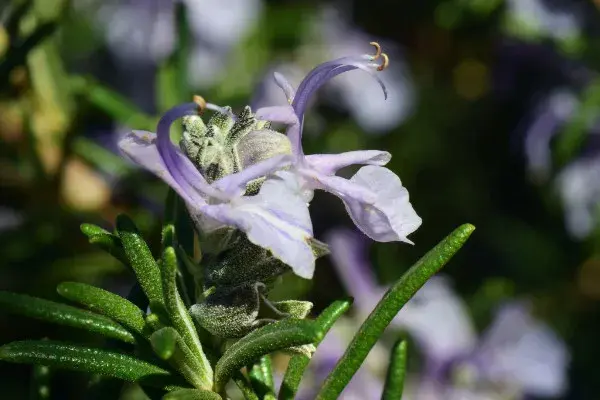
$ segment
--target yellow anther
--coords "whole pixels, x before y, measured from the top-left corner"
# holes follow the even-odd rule
[[[198,95],[194,95],[193,98],[193,102],[199,105],[199,112],[201,115],[206,108],[207,103],[203,97]]]
[[[381,57],[383,58],[383,62],[381,64],[377,69],[378,71],[382,71],[388,67],[389,63],[389,58],[387,54],[385,53],[381,53]]]
[[[380,44],[377,42],[370,42],[369,44],[375,47],[376,51],[375,55],[372,56],[373,60],[377,59],[381,56],[382,52],[382,50]]]

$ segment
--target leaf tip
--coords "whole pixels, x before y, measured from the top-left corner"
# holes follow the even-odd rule
[[[469,223],[467,223],[462,225],[461,224],[461,228],[465,234],[469,234],[470,235],[476,228],[475,226]]]
[[[103,229],[96,225],[88,223],[83,223],[80,225],[80,229],[82,233],[90,238],[91,238],[105,232],[104,229]]]
[[[451,236],[453,236],[457,241],[461,243],[461,245],[469,238],[476,228],[475,227],[475,226],[469,223],[466,223],[461,225],[452,232]]]

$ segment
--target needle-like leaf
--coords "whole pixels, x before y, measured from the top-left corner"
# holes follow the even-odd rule
[[[381,336],[385,329],[400,310],[417,291],[425,284],[427,280],[441,269],[465,243],[475,228],[472,224],[465,224],[456,229],[425,255],[404,274],[387,292],[360,328],[342,357],[325,381],[317,397],[320,400],[332,400],[337,398],[364,361],[369,352]]]
[[[64,304],[58,303],[43,299],[24,295],[0,291],[0,307],[12,312],[45,321],[87,330],[91,332],[98,333],[107,337],[131,343],[135,342],[134,336],[122,326],[111,319],[101,315]]]

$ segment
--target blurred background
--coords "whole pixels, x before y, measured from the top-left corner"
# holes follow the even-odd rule
[[[515,298],[530,301],[532,314],[565,343],[566,386],[552,395],[559,399],[600,399],[600,307],[600,2],[591,0],[444,0],[294,1],[254,0],[3,0],[0,11],[0,289],[56,299],[56,283],[77,279],[127,295],[134,278],[113,258],[88,244],[78,227],[85,221],[111,229],[116,214],[129,213],[156,249],[167,186],[119,156],[117,140],[130,129],[153,130],[160,113],[198,93],[212,103],[234,107],[284,104],[286,100],[271,78],[274,70],[282,73],[295,85],[317,64],[337,57],[373,52],[369,42],[377,39],[390,57],[390,67],[380,74],[390,94],[386,102],[377,84],[366,74],[355,71],[333,79],[317,94],[306,116],[304,135],[305,153],[333,153],[358,149],[385,149],[394,155],[389,167],[400,176],[424,225],[410,237],[416,245],[373,243],[363,253],[378,285],[387,286],[456,226],[469,221],[478,229],[444,272],[478,332],[486,332],[499,306]],[[328,256],[319,261],[313,282],[286,276],[271,296],[304,297],[314,302],[316,312],[352,290],[343,284],[345,270]],[[99,344],[97,337],[0,312],[0,343],[27,338],[73,339]],[[318,192],[311,207],[316,237],[325,241],[336,229],[353,227],[340,201]],[[1,363],[0,378],[4,399],[28,398],[31,367]],[[80,374],[54,371],[51,399],[81,398],[86,382]],[[411,369],[419,375],[423,350],[417,345],[411,355]]]

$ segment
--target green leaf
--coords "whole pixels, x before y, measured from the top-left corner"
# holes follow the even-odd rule
[[[222,400],[222,397],[216,393],[211,391],[196,389],[182,389],[180,390],[172,391],[163,396],[162,400]]]
[[[158,314],[157,314],[153,312],[146,316],[146,323],[150,326],[153,331],[156,331],[165,327],[161,320],[161,319]]]
[[[157,355],[168,362],[195,387],[201,389],[210,389],[212,386],[212,380],[208,380],[199,362],[176,330],[171,327],[165,327],[151,334],[150,340],[152,347]]]
[[[189,259],[187,254],[183,255],[178,251],[182,248],[190,254],[194,253],[194,231],[184,203],[173,189],[169,189],[165,204],[163,236],[163,249],[170,246],[176,250],[179,265],[177,277],[178,281],[178,286],[182,299],[188,308],[193,304],[191,293],[195,293],[196,287],[195,283],[196,279],[190,273],[191,269],[188,267]]]
[[[156,354],[162,359],[167,360],[171,358],[175,352],[176,347],[177,343],[178,334],[174,329],[169,327],[165,327],[153,333],[150,338],[152,346]]]
[[[169,223],[169,224],[164,225],[162,231],[162,242],[163,250],[169,247],[176,247],[175,229],[174,225]]]
[[[232,377],[233,380],[240,390],[245,400],[259,400],[259,398],[246,378],[240,371],[236,371]]]
[[[117,236],[96,225],[85,223],[80,226],[80,230],[87,236],[90,243],[98,246],[105,251],[110,254],[124,264],[124,265],[129,267],[129,262],[125,254],[122,244],[121,239]]]
[[[344,300],[336,300],[325,309],[321,313],[315,320],[324,338],[325,335],[337,320],[349,309],[353,302],[353,299],[349,298]]]
[[[174,383],[169,372],[157,366],[124,354],[104,350],[66,343],[49,341],[21,341],[10,343],[0,347],[0,360],[16,363],[38,364],[47,366],[103,375],[112,377],[127,381],[161,387],[170,386]]]
[[[177,270],[177,260],[175,251],[172,247],[168,247],[163,251],[162,266],[162,286],[165,305],[172,324],[183,339],[188,348],[192,351],[194,357],[200,365],[201,369],[197,372],[201,375],[204,382],[210,388],[213,378],[213,372],[209,361],[204,353],[192,319],[185,306],[178,292],[176,282]]]
[[[30,296],[0,291],[0,306],[11,312],[23,315],[41,320],[77,328],[83,329],[109,337],[130,343],[135,343],[134,337],[127,330],[117,323],[107,317],[74,307]]]
[[[59,294],[67,299],[85,306],[93,311],[107,316],[132,331],[143,335],[146,324],[144,318],[144,312],[132,303],[124,298],[108,291],[87,284],[76,282],[64,282],[58,285],[57,290]]]
[[[139,283],[150,302],[163,303],[163,298],[161,277],[159,267],[146,243],[138,231],[135,225],[131,219],[124,215],[118,215],[116,223],[118,236],[121,240],[126,256],[137,277]]]
[[[138,129],[152,131],[155,129],[155,124],[152,118],[146,114],[131,102],[127,99],[117,92],[98,83],[92,78],[79,76],[71,78],[71,85],[73,92],[81,96],[91,104],[101,110],[113,119],[125,125]]]
[[[248,375],[252,386],[260,398],[267,399],[274,399],[274,386],[272,366],[270,355],[265,355],[248,368]]]
[[[464,244],[476,227],[466,224],[456,229],[416,263],[389,289],[361,327],[344,354],[334,369],[326,379],[316,399],[336,399],[364,361],[369,352],[381,336],[388,325],[406,303],[425,283],[429,278],[440,270]]]
[[[386,381],[382,397],[382,400],[401,400],[403,391],[406,372],[407,352],[407,343],[405,339],[397,341],[392,350],[390,364],[388,368]]]
[[[281,400],[290,400],[294,398],[298,389],[304,372],[310,361],[310,357],[306,355],[295,355],[290,359],[280,390],[278,398]],[[315,321],[321,334],[321,337],[324,337],[335,322],[340,317],[351,307],[352,299],[340,300],[335,301],[320,314]],[[320,340],[314,343],[317,345]]]
[[[315,323],[311,321],[289,319],[285,319],[262,327],[250,333],[232,345],[223,355],[217,363],[215,370],[215,391],[221,392],[234,373],[243,367],[252,363],[264,355],[291,347],[312,343],[320,340],[321,335]]]
[[[177,244],[183,248],[187,254],[193,255],[194,250],[194,228],[185,203],[173,189],[169,189],[167,196],[165,207],[165,225],[174,225],[175,229]],[[176,248],[178,246],[172,246]]]

